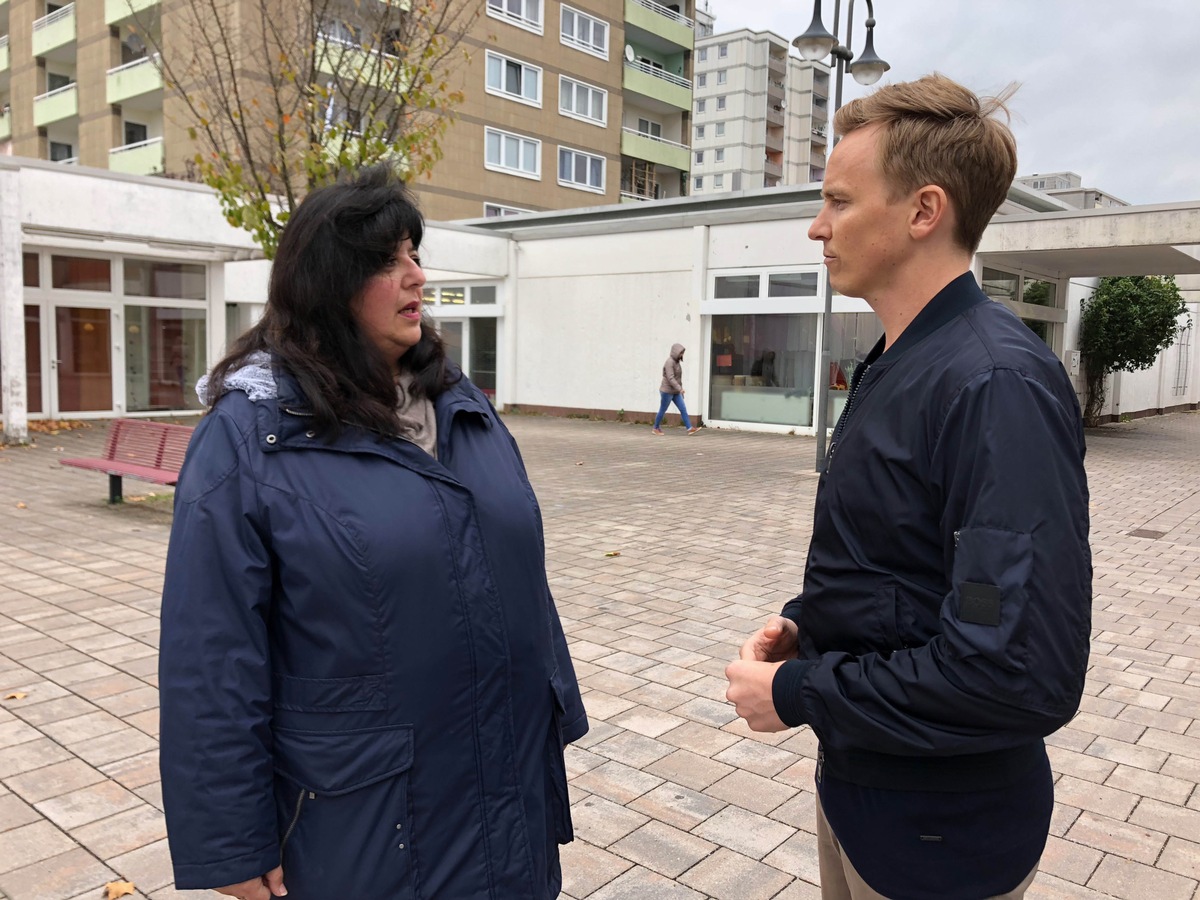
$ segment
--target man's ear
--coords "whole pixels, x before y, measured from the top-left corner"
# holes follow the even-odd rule
[[[909,223],[910,236],[916,240],[924,240],[935,234],[951,227],[954,216],[948,196],[942,187],[935,185],[926,185],[915,191],[912,195]]]

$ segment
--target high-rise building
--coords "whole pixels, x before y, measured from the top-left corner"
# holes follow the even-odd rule
[[[829,70],[824,64],[807,62],[789,55],[789,42],[774,33],[743,30],[697,36],[695,51],[695,74],[692,184],[690,193],[699,194],[821,181],[824,176],[828,129]]]
[[[688,192],[695,0],[486,0],[461,46],[471,57],[450,80],[466,96],[441,144],[445,153],[430,177],[416,184],[426,215],[441,220],[679,196]],[[152,47],[185,39],[177,5],[157,0],[87,0],[64,4],[47,0],[0,0],[0,152],[133,173],[190,177],[188,162],[197,152],[187,133],[190,116],[173,89],[166,87]],[[230,0],[231,32],[250,20],[256,0]],[[320,40],[354,42],[354,29],[331,36],[323,25]],[[280,11],[301,14],[302,6],[281,2]]]
[[[1127,206],[1127,202],[1094,188],[1083,187],[1082,178],[1076,173],[1068,171],[1020,176],[1015,179],[1016,183],[1022,184],[1053,197],[1076,209],[1111,208]]]

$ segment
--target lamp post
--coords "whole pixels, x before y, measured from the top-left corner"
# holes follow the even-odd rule
[[[821,0],[814,0],[813,19],[807,31],[791,42],[805,60],[820,61],[831,55],[831,66],[835,73],[835,88],[834,103],[829,120],[831,135],[829,145],[831,153],[837,138],[834,117],[842,102],[843,73],[848,69],[857,82],[864,85],[875,84],[890,68],[889,64],[876,54],[873,45],[873,30],[876,23],[872,0],[866,0],[868,11],[865,48],[856,61],[850,46],[852,37],[854,0],[849,0],[845,44],[840,44],[837,35],[839,29],[841,0],[834,0],[833,34],[825,29],[821,12]],[[814,418],[817,430],[816,472],[822,472],[825,468],[831,355],[830,348],[830,334],[832,326],[832,288],[827,270],[821,333],[821,365],[818,373],[820,381]]]

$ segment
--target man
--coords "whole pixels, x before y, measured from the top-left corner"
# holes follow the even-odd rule
[[[1091,577],[1083,433],[1075,393],[1058,359],[1006,308],[985,298],[970,273],[973,253],[1016,174],[1015,139],[996,117],[1004,98],[982,101],[964,87],[937,75],[884,88],[839,110],[836,130],[844,135],[828,163],[823,206],[808,235],[822,242],[829,278],[840,293],[869,300],[886,333],[857,371],[818,486],[814,524],[802,593],[747,641],[728,670],[728,698],[756,732],[808,724],[821,742],[816,768],[817,826],[823,898],[890,898],[894,900],[1020,898],[1033,879],[1049,828],[1054,785],[1042,738],[1072,718],[1081,696],[1088,653]]]

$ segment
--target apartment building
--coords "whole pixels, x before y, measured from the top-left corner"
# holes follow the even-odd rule
[[[417,184],[426,215],[435,219],[470,218],[532,210],[578,207],[685,194],[688,176],[694,0],[666,5],[650,0],[486,0],[462,46],[471,57],[457,74],[465,97],[443,142],[444,156],[431,177]],[[0,152],[133,174],[164,174],[187,178],[195,147],[186,134],[190,118],[180,97],[165,87],[152,47],[185,39],[176,7],[158,0],[85,0],[64,4],[50,0],[0,0]],[[251,0],[230,5],[231,27],[254,20]],[[353,28],[327,34],[336,23],[321,28],[320,39],[343,44],[355,41]]]
[[[829,70],[824,64],[807,62],[789,54],[789,42],[774,33],[743,30],[698,36],[695,49],[695,70],[692,193],[701,194],[823,181],[829,130]]]
[[[1127,202],[1094,188],[1083,187],[1082,177],[1073,171],[1040,174],[1036,173],[1026,176],[1018,176],[1014,181],[1053,197],[1075,209],[1112,208],[1128,206]]]

